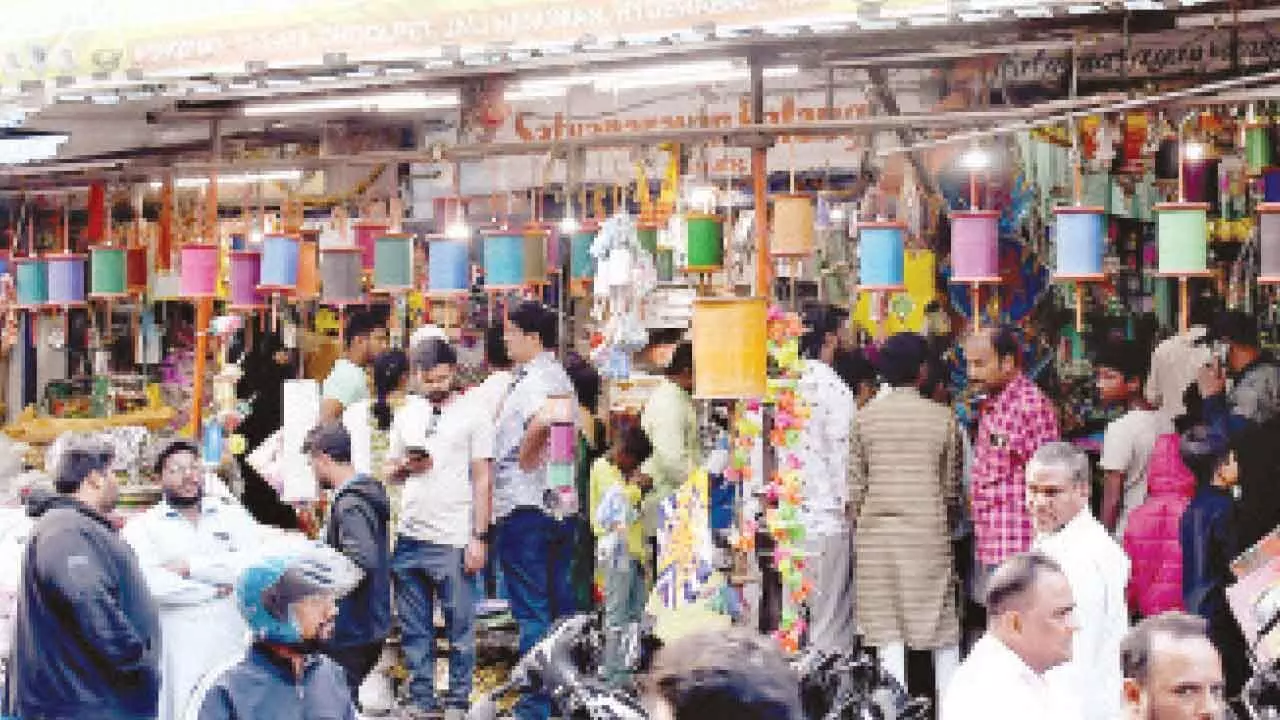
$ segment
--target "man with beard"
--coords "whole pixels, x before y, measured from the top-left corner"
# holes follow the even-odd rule
[[[1032,521],[1025,502],[1026,485],[1025,466],[1038,448],[1045,443],[1059,439],[1059,423],[1054,405],[1021,370],[1021,343],[1013,330],[986,328],[972,334],[964,344],[969,383],[980,392],[977,435],[974,442],[970,484],[971,517],[974,528],[977,569],[974,586],[980,596],[986,578],[1006,557],[1029,550],[1033,539]]]
[[[67,442],[56,464],[55,485],[58,494],[30,510],[38,519],[25,551],[14,641],[14,664],[8,713],[20,718],[51,720],[148,720],[156,717],[160,682],[160,628],[157,610],[133,551],[119,536],[107,515],[115,508],[120,490],[112,468],[112,447],[94,436]]]
[[[128,522],[122,534],[137,555],[150,590],[160,609],[161,625],[166,642],[162,658],[162,681],[159,720],[179,720],[196,686],[205,674],[243,649],[246,629],[230,595],[235,581],[252,552],[256,552],[261,539],[260,529],[246,510],[228,499],[205,494],[205,471],[199,457],[199,449],[192,441],[178,438],[162,442],[154,452],[154,469],[161,485],[162,500]]]
[[[468,576],[483,568],[487,558],[492,492],[493,425],[491,416],[471,397],[456,392],[456,353],[446,341],[431,337],[412,350],[412,365],[423,397],[412,397],[399,410],[392,424],[389,455],[394,468],[392,478],[406,482],[392,565],[396,601],[403,629],[402,643],[410,676],[408,718],[430,717],[439,710],[435,689],[435,603],[440,603],[449,645],[449,689],[443,703],[447,718],[461,718],[469,705],[475,660],[473,584]]]
[[[1129,632],[1120,647],[1124,678],[1124,719],[1129,720],[1222,720],[1226,715],[1224,675],[1220,656],[1208,635],[1207,624],[1202,618],[1179,612],[1170,612],[1145,619]]]
[[[323,489],[334,490],[329,521],[323,535],[325,543],[342,553],[365,574],[360,583],[340,604],[332,639],[325,650],[346,672],[346,678],[353,700],[358,697],[358,691],[380,656],[383,643],[390,633],[391,621],[390,538],[389,532],[390,502],[385,489],[376,479],[357,473],[352,463],[351,438],[343,424],[328,421],[313,428],[306,438],[304,449],[317,480]]]
[[[343,668],[317,650],[334,636],[338,611],[334,599],[351,588],[360,572],[336,552],[312,552],[297,556],[269,557],[253,564],[244,571],[235,586],[240,612],[252,631],[254,643],[244,659],[220,674],[202,696],[198,720],[273,720],[308,719],[357,720],[356,708],[347,688]]]

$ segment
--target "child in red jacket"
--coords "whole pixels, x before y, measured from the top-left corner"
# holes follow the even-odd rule
[[[1181,459],[1179,434],[1169,433],[1158,437],[1148,465],[1148,498],[1130,513],[1123,539],[1123,547],[1131,562],[1131,575],[1127,593],[1129,608],[1141,617],[1150,617],[1166,611],[1183,609],[1182,549],[1179,535],[1181,518],[1195,493],[1196,479]]]

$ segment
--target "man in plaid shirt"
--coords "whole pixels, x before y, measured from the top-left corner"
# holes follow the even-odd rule
[[[1032,523],[1026,504],[1025,465],[1042,444],[1059,439],[1059,425],[1055,407],[1039,388],[1021,372],[1021,343],[1010,329],[983,329],[970,336],[965,344],[969,380],[984,396],[980,403],[978,429],[974,444],[970,489],[971,511],[974,528],[977,569],[975,589],[981,592],[990,573],[1007,558],[1030,549],[1033,537]]]

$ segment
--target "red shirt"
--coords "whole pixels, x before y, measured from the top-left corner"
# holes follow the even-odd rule
[[[1018,375],[993,399],[984,404],[980,410],[978,433],[975,443],[970,488],[977,560],[984,565],[997,565],[1010,556],[1031,549],[1034,529],[1026,503],[1025,465],[1041,445],[1059,439],[1059,428],[1056,409],[1038,387],[1022,375]]]

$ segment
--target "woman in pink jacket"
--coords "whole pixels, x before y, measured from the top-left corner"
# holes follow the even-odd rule
[[[1148,469],[1148,496],[1146,501],[1130,512],[1123,540],[1124,549],[1131,561],[1131,576],[1127,593],[1130,608],[1144,618],[1167,611],[1183,609],[1182,592],[1182,551],[1179,538],[1180,520],[1195,491],[1196,480],[1181,460],[1179,434],[1169,433],[1158,437],[1150,458]]]

